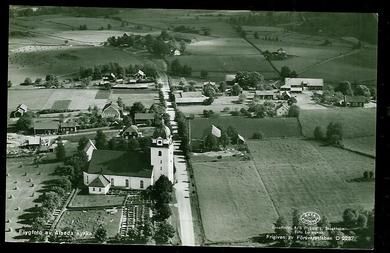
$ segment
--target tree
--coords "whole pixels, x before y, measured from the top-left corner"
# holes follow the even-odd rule
[[[68,178],[64,177],[58,179],[56,179],[54,183],[56,185],[59,187],[63,188],[66,192],[69,192],[72,188],[72,184]]]
[[[348,209],[345,209],[342,216],[344,225],[347,227],[354,227],[356,224],[358,217],[359,214],[358,213],[356,210],[350,208],[346,208]]]
[[[300,110],[299,106],[298,106],[294,104],[295,105],[290,106],[288,113],[288,117],[299,117]]]
[[[130,227],[128,230],[127,235],[127,239],[131,242],[136,242],[140,241],[141,237],[140,231],[139,231],[138,227]]]
[[[203,94],[208,97],[214,98],[216,96],[216,92],[214,87],[211,83],[207,83],[209,84],[204,85],[203,90]]]
[[[255,132],[254,134],[253,132],[252,139],[263,139],[263,134],[260,132]]]
[[[58,207],[60,203],[61,200],[59,195],[57,193],[53,192],[46,192],[48,193],[44,193],[42,199],[42,207],[44,207],[52,211]]]
[[[223,81],[219,83],[219,89],[221,92],[225,92],[225,91],[227,88],[226,82]]]
[[[237,95],[241,94],[242,90],[241,86],[238,84],[234,84],[232,87],[232,93],[230,93],[234,96],[239,96]]]
[[[275,225],[275,229],[274,229],[276,234],[281,236],[285,236],[289,234],[289,232],[286,227],[287,227],[288,224],[283,216],[280,216],[276,221],[274,225]]]
[[[367,86],[363,85],[358,85],[354,87],[356,88],[355,89],[354,94],[358,96],[363,96],[367,98],[370,98],[371,97],[371,93],[369,88]]]
[[[111,30],[112,27],[111,24],[107,24],[107,30]]]
[[[48,189],[52,192],[53,192],[57,193],[60,197],[64,196],[66,192],[65,193],[65,189],[58,186],[52,186]]]
[[[221,136],[218,141],[220,146],[221,145],[222,145],[224,149],[225,148],[230,144],[230,138],[225,130],[222,129],[221,134]]]
[[[241,105],[246,99],[246,95],[245,94],[241,94],[240,93],[239,98],[238,100]]]
[[[80,151],[84,150],[84,149],[89,141],[90,140],[86,137],[84,136],[80,138],[78,142],[78,145],[77,150]]]
[[[208,150],[217,150],[218,148],[218,140],[216,136],[215,136],[211,133],[210,133],[205,137],[204,142],[204,148]]]
[[[146,111],[146,109],[144,105],[140,102],[135,102],[131,107],[130,111],[130,115],[131,115],[133,119],[135,114],[136,113],[142,113]]]
[[[12,83],[11,80],[8,80],[7,85],[8,88],[12,87]]]
[[[32,81],[31,78],[27,77],[27,79],[26,77],[23,84],[26,85],[32,85]]]
[[[160,222],[165,220],[171,216],[172,214],[172,212],[168,204],[167,203],[163,203],[157,202],[155,206],[157,213],[154,217],[155,220]]]
[[[254,37],[255,39],[259,39],[258,32],[256,32],[258,31],[254,32]]]
[[[335,122],[337,123],[332,122],[331,121],[327,127],[326,137],[328,141],[332,144],[339,144],[343,137],[343,128],[341,124],[342,123]]]
[[[64,161],[66,157],[66,153],[65,148],[62,142],[63,141],[58,141],[57,146],[55,149],[56,155],[56,159],[59,161]]]
[[[238,140],[238,132],[234,127],[230,126],[228,126],[226,132],[227,130],[227,133],[231,140],[233,144],[237,144]]]
[[[180,49],[181,53],[184,53],[186,49],[186,45],[185,41],[181,40],[180,43]]]
[[[323,140],[324,138],[324,133],[321,127],[320,126],[316,126],[318,127],[315,127],[314,131],[314,135],[313,133],[315,139],[318,140]]]
[[[351,84],[349,81],[345,81],[340,83],[339,84],[334,90],[336,91],[340,91],[343,95],[353,96],[354,95],[353,92]]]
[[[140,148],[140,144],[138,140],[134,138],[131,138],[128,142],[128,150],[132,151],[136,151]]]
[[[51,218],[52,214],[50,210],[46,207],[40,206],[42,207],[38,207],[37,210],[38,217],[40,217],[44,219],[45,220],[49,220]]]
[[[107,140],[106,136],[102,130],[98,130],[95,138],[95,145],[97,149],[105,149],[103,148],[107,147]]]
[[[32,114],[23,114],[23,116],[18,119],[15,126],[16,131],[30,131],[32,129],[33,125],[33,119],[31,115]]]
[[[96,229],[94,236],[97,241],[101,243],[103,243],[107,241],[107,232],[105,228],[101,225]]]
[[[201,70],[200,73],[200,77],[204,79],[206,79],[208,76],[208,71],[204,70]]]
[[[168,243],[170,239],[174,237],[175,231],[173,227],[168,223],[165,221],[160,223],[155,233],[154,238],[157,244],[164,244]]]
[[[254,88],[263,83],[264,81],[264,76],[257,72],[251,72],[243,71],[237,73],[235,79],[238,84],[241,88],[246,89],[250,88],[250,87]]]

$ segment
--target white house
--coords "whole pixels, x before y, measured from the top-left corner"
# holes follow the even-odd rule
[[[145,79],[146,78],[146,74],[141,70],[137,70],[139,71],[133,76],[137,79]]]
[[[159,179],[161,175],[165,175],[173,184],[174,180],[173,152],[174,148],[171,132],[168,127],[164,126],[154,132],[150,149],[150,157],[145,157],[145,154],[137,151],[124,151],[102,150],[93,149],[91,159],[87,170],[83,172],[83,180],[85,185],[88,186],[90,194],[106,194],[110,188],[131,189],[143,190],[152,185]]]
[[[175,50],[172,50],[172,55],[176,56],[180,56],[181,55],[181,51],[177,49],[173,49]]]
[[[290,106],[286,103],[281,104],[279,107],[276,108],[276,116],[280,117],[287,116],[288,114],[288,113]]]
[[[121,117],[121,108],[116,104],[112,102],[109,102],[103,107],[101,115],[104,118],[109,118],[120,119]]]

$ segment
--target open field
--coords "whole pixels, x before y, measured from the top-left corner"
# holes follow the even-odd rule
[[[76,231],[76,236],[78,232],[80,235],[78,238],[79,239],[87,239],[94,238],[94,233],[99,226],[102,224],[107,231],[107,237],[112,238],[118,233],[121,214],[121,208],[116,213],[112,214],[108,213],[104,210],[96,210],[74,211],[65,211],[61,219],[56,228],[57,230],[61,230],[67,227],[73,227]],[[85,236],[81,236],[82,232]]]
[[[285,139],[281,140],[253,141],[248,142],[257,169],[271,198],[275,204],[279,214],[285,216],[289,221],[293,207],[301,211],[314,211],[327,216],[330,221],[340,221],[344,209],[349,207],[354,208],[362,207],[369,210],[373,208],[373,182],[353,183],[347,183],[346,180],[361,177],[364,170],[373,168],[374,159],[347,151],[332,147],[324,147],[314,142],[296,139]]]
[[[68,109],[69,106],[72,101],[73,100],[56,100],[53,104],[51,108],[51,109],[58,110],[64,110]]]
[[[142,57],[132,53],[128,53],[118,48],[109,47],[73,46],[75,47],[64,46],[55,50],[42,50],[34,51],[29,49],[24,52],[11,53],[9,59],[8,73],[9,79],[16,85],[23,82],[26,77],[30,77],[33,81],[38,77],[44,78],[48,74],[53,73],[59,76],[63,75],[68,77],[78,72],[81,67],[93,67],[94,65],[105,64],[112,62],[115,62],[123,66],[127,66],[130,64],[136,64],[140,65],[148,63],[157,67],[157,69],[164,69],[160,60],[153,61],[155,60],[142,56]],[[58,57],[65,54],[69,56],[65,60]]]
[[[75,197],[69,205],[69,207],[95,207],[114,206],[118,206],[123,205],[126,196],[122,196],[102,195],[88,195],[90,194],[83,195],[79,194],[75,196]]]
[[[237,116],[233,117],[205,118],[196,118],[190,122],[191,130],[191,139],[203,138],[207,131],[211,130],[211,124],[214,124],[216,126],[221,126],[226,129],[228,126],[232,126],[237,129],[238,133],[247,139],[252,137],[254,132],[262,132],[265,138],[272,137],[285,137],[300,136],[300,132],[297,119],[295,118],[277,118],[255,119],[248,118]]]
[[[359,52],[343,57],[339,58],[317,66],[315,66],[309,69],[302,74],[306,77],[322,77],[328,81],[341,81],[345,80],[354,81],[369,81],[377,79],[377,53],[375,48],[363,48]]]
[[[9,220],[9,223],[5,223],[5,229],[11,229],[11,232],[5,232],[5,240],[10,241],[26,240],[15,230],[29,225],[28,217],[32,215],[31,210],[37,203],[36,201],[40,195],[39,191],[43,190],[46,185],[45,181],[58,178],[59,177],[52,174],[56,167],[61,163],[51,163],[41,164],[37,168],[33,163],[33,157],[28,157],[24,158],[7,158],[6,161],[7,174],[6,181],[6,189],[5,216],[6,220]],[[31,179],[31,183],[27,181]]]
[[[119,96],[121,98],[123,103],[127,106],[129,106],[134,105],[132,104],[136,102],[140,102],[147,108],[148,108],[154,103],[158,102],[158,98],[157,91],[153,92],[146,91],[146,93],[134,91],[136,92],[127,91],[123,92],[118,90],[119,91],[113,91],[110,96],[110,100],[113,101],[117,101],[117,100]]]
[[[192,55],[213,55],[217,56],[232,55],[253,55],[260,56],[259,52],[243,39],[241,38],[214,38],[216,39],[211,39],[204,41],[200,41],[191,43],[186,47],[186,52]]]
[[[135,102],[142,102],[147,107],[148,107],[157,101],[155,99],[158,94],[154,91],[146,91],[142,92],[136,91],[113,91],[110,93],[105,91],[94,89],[36,89],[14,90],[8,90],[8,110],[10,111],[15,110],[18,105],[22,102],[28,106],[29,110],[56,109],[87,110],[89,106],[93,107],[95,104],[101,109],[106,104],[108,95],[110,100],[116,102],[120,96],[125,104],[130,106]],[[63,100],[65,98],[68,100]]]
[[[376,150],[376,137],[374,136],[369,136],[365,137],[353,138],[344,139],[343,142],[344,146],[347,148],[375,156]]]
[[[277,216],[272,203],[256,170],[252,161],[239,162],[193,163],[194,175],[198,192],[201,215],[207,241],[212,243],[223,242],[247,241],[251,238],[263,232],[273,232],[272,226]]]
[[[330,108],[326,110],[301,110],[299,118],[302,128],[303,135],[307,137],[313,137],[313,134],[315,127],[320,126],[323,130],[326,134],[326,128],[330,122],[339,122],[343,125],[344,138],[349,138],[371,136],[375,136],[376,128],[376,109],[352,108],[336,108]]]

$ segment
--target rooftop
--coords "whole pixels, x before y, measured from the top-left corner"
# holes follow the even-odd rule
[[[226,75],[225,76],[225,81],[233,81],[234,80],[236,75],[234,74],[228,74]]]
[[[294,86],[305,85],[310,87],[311,86],[323,86],[323,79],[304,78],[285,78],[285,85],[290,86]]]
[[[37,130],[45,130],[49,129],[53,130],[55,129],[56,131],[59,127],[59,122],[51,120],[39,120],[34,122],[34,129]]]
[[[255,93],[257,95],[274,95],[275,93],[275,91],[271,90],[256,90]]]
[[[94,150],[92,156],[88,169],[87,168],[87,173],[92,174],[115,175],[137,177],[150,178],[152,173],[152,167],[150,163],[150,158],[145,154],[139,152],[131,151],[124,151],[102,150]]]
[[[135,113],[134,118],[136,120],[154,120],[154,113]]]
[[[90,187],[106,187],[109,183],[110,185],[110,181],[103,175],[101,175],[99,176],[88,185]]]

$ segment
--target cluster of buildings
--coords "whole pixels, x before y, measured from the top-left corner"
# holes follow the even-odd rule
[[[113,88],[121,88],[142,89],[147,89],[148,87],[148,79],[146,75],[142,70],[138,70],[136,73],[129,78],[122,78],[118,77],[113,73],[108,74],[103,76],[101,81],[100,81],[99,85],[103,85],[112,84],[114,85]]]

